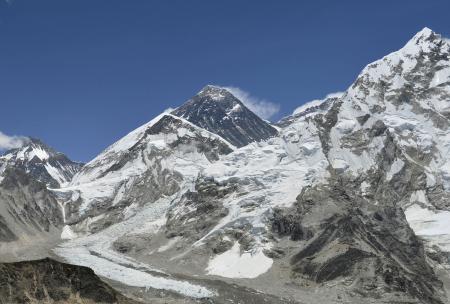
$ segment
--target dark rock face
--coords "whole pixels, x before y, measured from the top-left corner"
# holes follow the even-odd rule
[[[286,236],[290,236],[290,239],[294,241],[309,239],[313,236],[311,231],[302,226],[300,215],[300,213],[295,206],[294,208],[289,208],[286,210],[278,208],[274,210],[272,221],[272,230],[282,237]]]
[[[52,188],[59,188],[62,183],[70,181],[75,174],[80,170],[83,164],[71,161],[67,156],[62,153],[56,151],[39,140],[38,139],[30,138],[28,143],[24,146],[20,148],[7,151],[4,155],[0,156],[0,167],[21,169],[37,180]]]
[[[202,91],[184,104],[171,113],[183,118],[196,125],[220,136],[235,146],[240,147],[244,146],[252,142],[264,140],[274,136],[278,133],[276,129],[253,113],[239,100],[228,91],[222,88],[213,86],[206,86]]]
[[[288,210],[275,211],[271,228],[281,236],[290,235],[292,240],[307,240],[307,244],[291,257],[293,279],[304,278],[322,283],[339,278],[345,278],[353,282],[352,289],[359,293],[372,297],[381,297],[376,291],[381,289],[386,293],[400,292],[427,303],[442,303],[439,296],[442,285],[427,262],[423,245],[408,226],[402,210],[392,202],[386,202],[381,206],[377,206],[359,193],[357,180],[346,181],[343,177],[330,178],[330,185],[317,186],[304,189],[297,199],[296,206]],[[325,209],[330,210],[328,214],[321,212]]]
[[[198,180],[195,186],[195,191],[189,191],[184,194],[179,207],[170,210],[167,217],[166,232],[167,237],[181,236],[185,237],[191,237],[195,239],[200,239],[208,230],[216,225],[221,218],[225,217],[228,213],[228,209],[223,206],[220,200],[237,190],[238,185],[234,183],[229,183],[222,185],[213,180]]]
[[[99,279],[92,270],[86,267],[78,266],[62,263],[49,259],[41,260],[0,264],[0,303],[61,303],[75,304],[82,303],[86,304],[95,303],[115,303],[132,304],[138,302],[128,299],[121,295]]]
[[[3,179],[0,183],[0,241],[5,242],[16,241],[19,235],[27,235],[31,238],[35,235],[48,233],[51,228],[61,227],[63,223],[62,211],[53,194],[48,190],[44,184],[33,179],[30,175],[19,169],[8,168],[3,175]]]

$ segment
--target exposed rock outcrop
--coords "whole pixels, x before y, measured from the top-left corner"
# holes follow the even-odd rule
[[[47,258],[47,259],[23,262],[9,263],[0,264],[0,303],[9,304],[41,303],[58,304],[89,304],[93,303],[136,304],[139,302],[124,297],[98,278],[92,270],[86,267],[67,264],[58,262]]]

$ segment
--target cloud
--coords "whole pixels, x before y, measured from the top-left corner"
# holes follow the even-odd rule
[[[280,105],[267,100],[256,97],[238,87],[223,87],[230,92],[252,111],[256,114],[263,119],[269,119],[279,112],[280,108]]]
[[[29,140],[27,137],[21,136],[9,136],[5,134],[0,131],[0,150],[6,150],[10,149],[19,148],[25,144]]]
[[[335,93],[330,93],[326,95],[323,99],[316,99],[303,104],[294,110],[292,114],[294,115],[298,113],[302,112],[308,108],[315,106],[317,106],[327,99],[332,98],[338,98],[343,96],[345,92],[333,92]]]

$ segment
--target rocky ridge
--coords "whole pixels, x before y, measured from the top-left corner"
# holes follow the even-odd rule
[[[80,170],[83,165],[84,164],[72,161],[64,154],[56,151],[39,140],[34,138],[29,138],[27,142],[21,147],[7,151],[2,155],[0,157],[0,179],[3,172],[8,168],[20,169],[26,172],[32,176],[37,180],[44,183],[51,188],[57,188],[69,182],[76,173]]]

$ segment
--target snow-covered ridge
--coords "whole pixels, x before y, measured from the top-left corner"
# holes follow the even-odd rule
[[[342,97],[345,93],[343,92],[337,92],[328,94],[327,95],[324,99],[316,99],[308,102],[298,107],[293,111],[292,115],[295,115],[300,114],[307,111],[312,108],[316,108],[321,106],[327,99],[338,98]]]
[[[219,140],[223,142],[231,148],[229,149],[235,149],[234,146],[222,138],[220,136],[206,130],[199,128],[187,120],[181,117],[175,116],[167,112],[164,112],[157,116],[149,122],[137,128],[107,148],[91,161],[87,163],[79,173],[75,175],[69,186],[73,186],[81,184],[85,182],[90,182],[98,177],[110,166],[119,159],[122,154],[128,153],[131,148],[142,140],[144,139],[146,131],[165,117],[171,117],[197,130],[203,136]],[[177,133],[171,136],[165,135],[163,134],[151,136],[147,139],[148,143],[156,149],[162,149],[167,148],[169,144],[179,136],[185,135],[186,130],[180,128]],[[139,175],[140,170],[135,173]],[[144,167],[140,169],[147,169]]]
[[[208,153],[202,152],[200,148],[196,147],[196,142],[200,140],[206,146],[213,144],[211,153],[215,155],[222,149],[231,152],[235,147],[219,136],[196,126],[183,118],[167,113],[163,113],[154,119],[133,131],[109,147],[92,161],[85,165],[81,171],[76,175],[68,186],[60,190],[64,192],[77,193],[72,201],[81,198],[82,202],[78,212],[82,215],[91,209],[95,209],[95,203],[104,202],[116,206],[122,199],[126,199],[126,192],[132,191],[137,182],[149,175],[157,179],[161,171],[175,178],[179,173],[186,179],[195,179],[198,173],[212,161]],[[163,188],[171,185],[163,184],[158,186]],[[174,185],[179,181],[173,181]],[[186,144],[182,143],[185,139]]]
[[[417,235],[422,236],[445,251],[449,249],[450,231],[442,223],[450,220],[448,210],[440,210],[440,200],[445,198],[438,198],[432,193],[441,187],[448,191],[450,187],[450,137],[449,133],[450,93],[450,43],[427,27],[419,32],[402,48],[366,66],[341,100],[341,105],[337,114],[337,123],[330,133],[332,144],[328,157],[334,169],[357,176],[376,169],[376,156],[384,151],[380,150],[386,137],[375,137],[371,139],[365,134],[359,137],[361,142],[369,142],[367,147],[361,151],[352,148],[350,143],[357,140],[361,133],[371,129],[386,128],[399,151],[386,174],[386,181],[397,184],[401,176],[417,166],[422,169],[425,182],[423,186],[413,185],[422,195],[422,199],[409,199],[409,194],[397,204],[404,206],[407,219]],[[433,200],[425,199],[434,196]]]
[[[419,32],[399,50],[391,53],[365,67],[358,77],[357,82],[373,82],[385,80],[392,81],[392,85],[397,88],[405,84],[405,80],[400,76],[413,72],[418,62],[424,60],[436,60],[441,61],[444,66],[448,66],[450,47],[450,43],[440,35],[435,33],[428,28],[425,28]],[[441,80],[448,80],[448,69],[441,71],[436,71],[436,77],[442,75]],[[354,94],[352,87],[348,90],[350,95]],[[433,85],[438,85],[443,82],[434,81]],[[419,82],[416,82],[415,85],[423,85]],[[434,56],[437,58],[432,58]]]
[[[30,174],[40,181],[46,183],[50,188],[59,187],[68,183],[76,173],[80,170],[83,165],[82,163],[73,162],[62,153],[56,151],[52,148],[46,145],[38,139],[30,138],[22,147],[7,151],[2,155],[0,157],[0,174],[9,167],[19,168]]]

